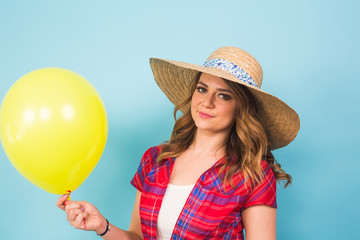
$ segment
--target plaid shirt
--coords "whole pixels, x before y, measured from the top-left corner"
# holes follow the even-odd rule
[[[235,174],[233,178],[236,188],[232,188],[229,183],[224,188],[218,176],[219,169],[223,163],[219,160],[199,178],[188,198],[179,216],[172,234],[171,239],[244,239],[243,224],[241,216],[241,212],[247,207],[260,204],[264,204],[276,208],[276,181],[272,170],[266,161],[262,161],[261,166],[264,173],[264,178],[260,184],[251,190],[244,183],[244,177],[242,173]],[[157,157],[161,150],[161,146],[157,146],[149,149],[144,153],[137,171],[131,182],[132,185],[142,192],[141,196],[139,209],[141,221],[142,232],[145,239],[155,240],[157,231],[157,221],[160,208],[169,180],[171,172],[173,168],[175,159],[171,158],[161,165],[157,164]]]

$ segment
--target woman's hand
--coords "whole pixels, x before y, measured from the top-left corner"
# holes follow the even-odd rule
[[[107,222],[105,218],[98,210],[95,206],[85,201],[67,201],[68,195],[64,195],[59,198],[56,204],[60,209],[64,210],[67,216],[67,219],[71,225],[78,229],[86,230],[90,231],[94,231],[98,234],[104,233],[107,228]],[[123,229],[118,228],[110,223],[109,224],[110,230],[101,238],[108,240],[122,239],[125,240],[142,240],[143,238],[141,228],[141,222],[139,212],[139,207],[141,192],[137,191],[132,217],[130,224],[129,231],[121,230]]]
[[[106,230],[107,224],[105,217],[101,214],[95,206],[85,201],[67,201],[68,195],[64,195],[59,198],[56,204],[60,209],[64,210],[67,216],[67,219],[72,226],[78,229],[86,230],[90,231],[94,231],[98,234],[102,233]]]

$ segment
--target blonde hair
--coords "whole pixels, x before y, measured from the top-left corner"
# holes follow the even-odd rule
[[[251,179],[250,186],[260,182],[264,178],[261,166],[261,160],[267,160],[274,173],[276,180],[286,182],[285,187],[292,183],[291,176],[284,171],[279,163],[277,163],[273,155],[269,149],[269,142],[267,138],[265,130],[261,124],[257,119],[256,102],[253,96],[245,86],[234,82],[223,79],[233,92],[237,103],[235,123],[231,130],[226,143],[225,154],[225,164],[220,167],[219,176],[224,185],[229,182],[233,188],[232,176],[242,170],[246,182]],[[190,107],[180,118],[176,119],[176,115],[177,111],[187,105],[191,100],[192,94],[195,90],[196,86],[201,74],[199,73],[192,87],[190,96],[182,103],[174,107],[174,112],[175,124],[170,139],[163,147],[158,159],[160,164],[168,158],[173,157],[177,157],[183,153],[191,144],[194,138],[196,127],[191,115]]]

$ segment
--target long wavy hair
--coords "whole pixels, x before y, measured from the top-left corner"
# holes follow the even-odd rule
[[[225,150],[225,164],[221,166],[219,173],[220,178],[224,185],[229,182],[234,187],[232,180],[233,175],[241,171],[243,172],[246,182],[250,179],[250,187],[260,183],[264,176],[261,166],[261,159],[268,162],[274,173],[276,180],[285,182],[285,187],[291,184],[292,180],[291,176],[285,172],[277,162],[269,149],[270,145],[265,131],[257,117],[257,111],[255,98],[245,86],[234,82],[223,79],[228,86],[233,91],[236,102],[236,118],[233,126],[227,139]],[[163,147],[158,159],[160,164],[168,158],[173,157],[177,157],[183,153],[192,143],[196,132],[196,127],[191,115],[191,110],[189,107],[180,118],[176,117],[178,110],[182,109],[188,105],[191,101],[192,95],[196,88],[201,73],[199,73],[196,78],[191,89],[191,94],[186,100],[175,107],[174,112],[175,124],[169,141]]]

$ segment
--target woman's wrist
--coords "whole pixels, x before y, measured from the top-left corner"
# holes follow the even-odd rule
[[[97,235],[101,235],[102,234],[106,231],[107,231],[108,227],[109,227],[108,222],[108,220],[104,217],[102,217],[101,223],[100,223],[98,228],[95,231]]]
[[[99,234],[99,232],[97,235],[102,237],[103,236],[109,232],[110,231],[110,227],[109,222],[106,218],[106,228],[104,232]]]

